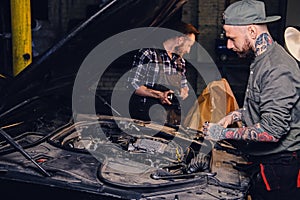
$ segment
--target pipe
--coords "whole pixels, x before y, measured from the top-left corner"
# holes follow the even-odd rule
[[[15,76],[28,66],[32,61],[32,52],[31,19],[31,15],[30,0],[10,0],[11,12],[11,18],[12,40],[12,53],[13,75]]]

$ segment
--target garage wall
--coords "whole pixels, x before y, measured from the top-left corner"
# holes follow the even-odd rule
[[[57,40],[57,38],[63,37],[70,29],[74,28],[77,24],[85,19],[92,13],[94,8],[98,8],[102,1],[102,0],[51,0],[44,3],[48,10],[47,16],[41,17],[39,16],[44,13],[39,12],[35,12],[38,14],[32,16],[33,19],[37,19],[40,26],[38,30],[32,32],[33,36],[34,47],[37,54],[41,54],[53,45]],[[38,0],[32,1],[32,7],[35,8],[35,7],[39,8],[41,3],[37,4]]]
[[[299,26],[300,28],[300,19],[299,15],[300,1],[298,0],[288,0],[287,5],[287,11],[286,22],[286,26]]]

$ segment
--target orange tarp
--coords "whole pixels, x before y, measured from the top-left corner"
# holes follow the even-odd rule
[[[239,109],[237,102],[231,89],[229,84],[226,79],[222,78],[222,79],[209,83],[202,93],[198,98],[198,99],[188,113],[185,119],[184,118],[183,126],[191,128],[191,129],[200,130],[206,120],[207,121],[215,123],[217,122],[227,114],[232,111]]]

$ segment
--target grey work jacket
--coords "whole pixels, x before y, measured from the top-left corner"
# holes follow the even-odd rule
[[[288,151],[300,150],[300,75],[300,71],[297,62],[279,45],[275,42],[266,52],[256,57],[250,68],[250,72],[244,103],[243,120],[246,126],[252,126],[259,122],[265,131],[279,139],[279,142],[256,142],[250,141],[242,145],[242,151],[251,155],[259,156]]]

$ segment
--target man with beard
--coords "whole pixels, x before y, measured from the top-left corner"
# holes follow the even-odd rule
[[[300,84],[300,71],[296,61],[285,50],[285,49],[272,39],[267,27],[267,23],[279,20],[280,16],[272,16],[266,17],[265,12],[265,6],[263,2],[254,0],[242,0],[232,4],[224,11],[224,29],[228,39],[227,48],[234,50],[241,56],[245,56],[253,52],[255,57],[250,66],[250,72],[244,102],[243,108],[232,112],[223,118],[217,123],[204,122],[203,131],[207,139],[214,140],[227,140],[232,142],[237,148],[243,152],[245,156],[252,165],[247,168],[252,170],[247,171],[252,178],[252,182],[250,192],[252,199],[268,200],[283,199],[299,199],[300,195]],[[230,125],[238,121],[242,122],[243,126],[239,128],[234,128]]]
[[[148,121],[152,120],[162,124],[176,125],[180,123],[180,105],[177,98],[187,99],[189,90],[185,74],[186,73],[185,62],[182,56],[187,53],[189,53],[191,48],[194,43],[199,32],[193,25],[182,22],[171,22],[163,26],[166,28],[176,32],[176,33],[169,36],[162,43],[162,48],[148,48],[139,50],[137,54],[134,56],[133,67],[131,71],[131,75],[128,79],[130,86],[134,88],[134,94],[131,99],[129,107],[130,113],[132,118]]]

